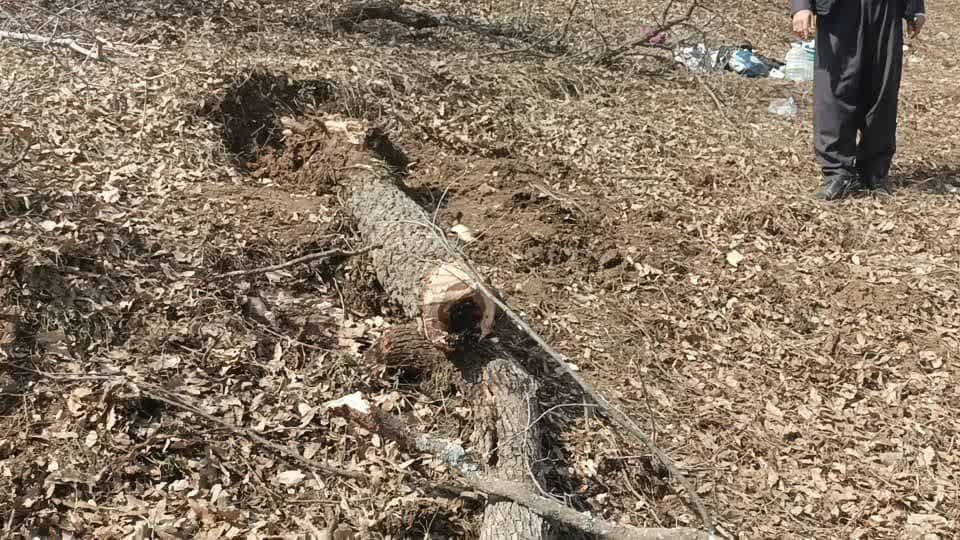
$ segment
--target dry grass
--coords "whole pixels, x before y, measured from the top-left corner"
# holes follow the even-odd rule
[[[334,34],[325,2],[168,2],[0,3],[0,29],[71,37],[88,47],[100,36],[108,62],[94,62],[65,49],[0,41],[0,164],[17,162],[0,180],[0,484],[3,535],[98,537],[290,537],[330,525],[368,537],[462,537],[476,534],[478,504],[414,490],[403,481],[413,477],[444,478],[443,468],[317,411],[320,403],[363,390],[426,432],[470,424],[471,412],[458,394],[429,398],[356,359],[397,315],[380,295],[362,256],[218,282],[213,276],[356,243],[329,183],[284,170],[296,147],[266,124],[240,121],[337,111],[382,122],[415,161],[409,181],[428,204],[444,201],[440,217],[466,225],[480,237],[466,249],[518,309],[604,393],[642,420],[689,477],[724,530],[739,538],[873,538],[949,536],[960,526],[958,435],[960,248],[960,181],[957,0],[935,3],[925,37],[908,52],[902,103],[897,197],[821,204],[809,198],[815,185],[808,85],[718,76],[706,80],[723,105],[721,112],[701,82],[652,57],[631,57],[610,69],[587,61],[592,52],[633,37],[663,6],[605,0],[545,5],[505,2],[420,4],[433,10],[520,25],[533,37],[511,40],[446,29],[413,32],[372,22],[363,34]],[[569,406],[547,416],[550,490],[575,506],[636,525],[699,525],[674,485],[639,446]],[[381,479],[379,485],[290,473],[283,459],[136,390],[81,376],[115,370],[188,397],[206,411],[301,452]],[[774,57],[786,49],[786,20],[780,5],[744,1],[712,5],[697,21],[713,43],[748,41]],[[544,408],[579,400],[553,373],[540,373]],[[768,99],[789,95],[801,105],[796,121],[767,114]],[[289,75],[286,87],[270,76],[242,84],[256,67]],[[55,381],[37,372],[72,374],[74,382]]]

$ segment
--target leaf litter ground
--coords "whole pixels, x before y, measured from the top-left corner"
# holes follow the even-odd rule
[[[282,117],[304,122],[330,112],[382,122],[411,159],[409,190],[447,226],[461,224],[477,238],[463,247],[519,311],[609,397],[639,419],[696,485],[717,523],[737,538],[828,538],[949,537],[958,525],[958,275],[960,106],[956,1],[938,3],[925,36],[907,51],[896,196],[826,205],[813,201],[809,85],[721,76],[694,78],[652,57],[631,57],[612,69],[591,65],[578,51],[637,35],[635,28],[661,7],[612,2],[545,6],[422,4],[436,12],[487,17],[545,34],[524,42],[444,29],[413,31],[387,23],[368,22],[361,33],[333,34],[328,3],[226,2],[216,9],[184,1],[161,11],[146,3],[91,2],[59,12],[60,30],[82,41],[100,35],[111,63],[88,61],[68,51],[1,42],[0,163],[25,157],[1,179],[0,259],[0,492],[4,534],[89,537],[268,537],[332,531],[338,537],[456,537],[476,535],[479,505],[409,488],[405,477],[447,478],[441,465],[397,448],[322,411],[320,404],[360,390],[419,429],[456,437],[471,421],[470,405],[444,380],[416,386],[364,364],[361,354],[400,314],[385,299],[362,256],[229,279],[219,273],[269,265],[332,247],[360,247],[336,199],[337,164],[307,135],[284,133]],[[636,525],[699,525],[680,492],[642,448],[569,404],[580,401],[552,372],[539,370],[547,419],[550,490],[573,506]],[[372,474],[376,485],[314,475],[241,438],[148,395],[151,384],[186,397],[200,409],[314,458]],[[718,42],[750,41],[764,52],[787,48],[781,8],[741,1],[699,21]],[[50,5],[7,10],[5,30],[52,32]],[[795,97],[801,114],[790,121],[765,112],[770,98]],[[550,60],[529,45],[561,40],[570,54]],[[121,372],[133,385],[90,377]]]

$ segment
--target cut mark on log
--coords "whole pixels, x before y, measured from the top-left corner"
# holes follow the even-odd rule
[[[428,340],[436,346],[447,349],[451,344],[448,338],[452,337],[454,342],[473,341],[487,337],[492,333],[497,306],[478,290],[472,278],[458,265],[446,263],[435,268],[424,282],[422,303],[424,332]]]

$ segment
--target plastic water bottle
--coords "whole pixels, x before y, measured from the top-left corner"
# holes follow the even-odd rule
[[[797,105],[793,97],[772,100],[768,107],[768,112],[781,116],[789,118],[792,118],[796,116],[798,109]]]
[[[802,81],[808,81],[813,79],[814,64],[813,57],[806,49],[803,44],[798,42],[791,44],[791,48],[786,55],[785,78],[789,80]]]

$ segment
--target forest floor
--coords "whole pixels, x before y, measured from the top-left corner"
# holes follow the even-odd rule
[[[100,62],[63,47],[0,40],[0,164],[11,164],[0,180],[0,494],[0,537],[103,538],[295,537],[336,527],[336,537],[476,537],[480,504],[414,489],[406,478],[448,479],[443,467],[328,415],[319,405],[359,390],[424,432],[470,422],[470,404],[454,391],[432,395],[363,363],[359,355],[401,315],[379,289],[368,259],[360,255],[226,279],[218,273],[262,267],[333,247],[360,247],[336,196],[337,170],[321,177],[302,166],[317,149],[309,137],[284,133],[279,120],[339,113],[381,124],[413,162],[405,180],[444,227],[462,224],[477,238],[462,248],[516,310],[606,396],[640,422],[694,485],[723,534],[736,538],[949,538],[960,526],[960,36],[960,0],[931,1],[930,24],[906,52],[894,196],[858,196],[828,205],[811,197],[818,180],[812,153],[811,83],[750,79],[728,72],[697,77],[673,65],[671,53],[645,47],[606,66],[593,61],[596,53],[636,38],[664,4],[608,0],[530,5],[509,0],[423,3],[420,8],[524,29],[512,38],[459,28],[413,29],[389,22],[368,22],[346,31],[330,24],[338,3],[253,0],[0,2],[0,30],[72,37],[85,46],[104,39]],[[579,509],[636,526],[702,526],[685,493],[643,447],[581,408],[560,375],[542,367],[531,352],[529,366],[541,381],[549,492]],[[782,58],[790,42],[785,2],[713,1],[690,21],[715,45],[749,42],[767,56]],[[252,441],[158,397],[175,395],[206,413],[314,458],[372,475],[377,484],[315,475]],[[770,100],[793,96],[800,110],[794,119],[768,113]]]

